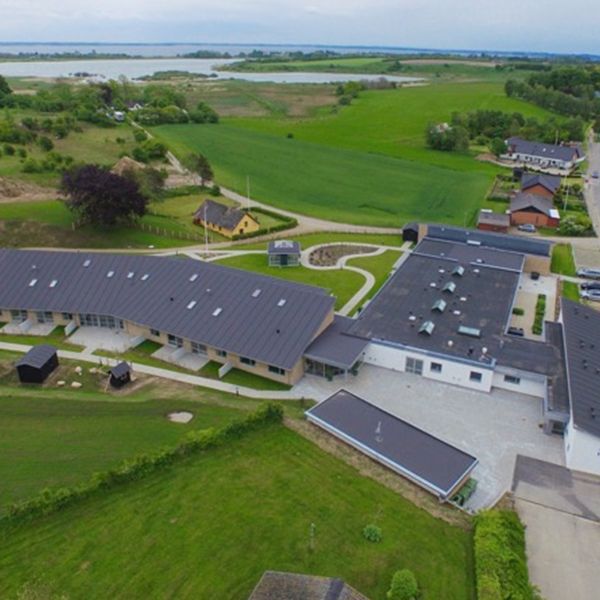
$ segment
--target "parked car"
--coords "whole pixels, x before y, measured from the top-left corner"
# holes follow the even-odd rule
[[[587,300],[593,301],[600,302],[600,290],[588,290],[580,292],[580,297]]]
[[[578,277],[590,279],[600,279],[600,269],[588,268],[579,268],[576,273]]]
[[[522,328],[512,326],[508,328],[507,333],[510,335],[520,337],[524,337],[524,329]]]
[[[522,224],[518,226],[518,230],[521,231],[529,233],[534,233],[537,231],[535,226],[533,224],[529,224],[525,223],[527,224]]]
[[[600,282],[585,282],[580,284],[580,289],[583,290],[596,290],[600,291]]]
[[[592,178],[597,179],[600,177],[600,173],[598,171],[594,171],[592,174]]]

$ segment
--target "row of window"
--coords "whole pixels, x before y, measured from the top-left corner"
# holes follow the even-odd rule
[[[419,375],[423,375],[424,362],[423,360],[410,357],[406,357],[405,366],[406,372],[413,373]],[[442,373],[443,367],[442,363],[434,362],[430,362],[430,371],[434,373]],[[471,370],[469,378],[473,382],[482,382],[482,372],[472,371]]]

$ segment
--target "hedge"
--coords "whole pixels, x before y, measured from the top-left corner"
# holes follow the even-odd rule
[[[10,505],[6,514],[0,517],[0,526],[15,524],[57,512],[102,490],[106,490],[130,482],[142,479],[162,468],[172,465],[189,456],[220,446],[251,431],[273,423],[281,423],[283,419],[283,409],[278,405],[271,403],[265,403],[244,419],[237,420],[222,428],[189,432],[177,445],[165,448],[153,453],[142,454],[124,462],[116,468],[94,474],[89,481],[76,486],[53,489],[45,489],[32,498]]]
[[[545,314],[546,304],[546,294],[539,294],[537,300],[535,310],[535,315],[534,322],[532,328],[532,333],[538,335],[542,334],[543,328],[543,323]]]
[[[261,229],[253,232],[235,235],[232,238],[232,240],[238,240],[251,238],[267,234],[274,233],[297,227],[298,223],[297,219],[283,215],[279,213],[260,207],[252,207],[251,212],[267,215],[282,221],[283,222],[278,225],[268,228],[268,231]]]
[[[475,518],[475,526],[474,543],[476,584],[478,600],[542,600],[537,589],[530,584],[525,549],[525,534],[524,527],[516,513],[509,510],[492,509],[479,513]]]

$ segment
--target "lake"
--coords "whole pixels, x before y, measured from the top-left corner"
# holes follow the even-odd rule
[[[382,76],[372,75],[329,73],[288,72],[270,73],[247,73],[215,70],[222,66],[236,61],[234,59],[150,58],[102,59],[46,61],[24,61],[0,62],[0,75],[11,77],[71,77],[76,73],[89,73],[101,79],[116,79],[122,76],[133,79],[152,74],[158,71],[176,70],[199,74],[215,76],[220,79],[238,79],[257,82],[292,83],[332,83],[348,81],[375,80]],[[418,78],[395,76],[386,76],[387,80],[402,83],[419,81]]]

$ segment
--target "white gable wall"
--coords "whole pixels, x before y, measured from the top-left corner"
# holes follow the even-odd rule
[[[565,430],[564,439],[566,462],[566,466],[571,469],[600,475],[600,437],[591,434],[575,427],[571,419]]]

